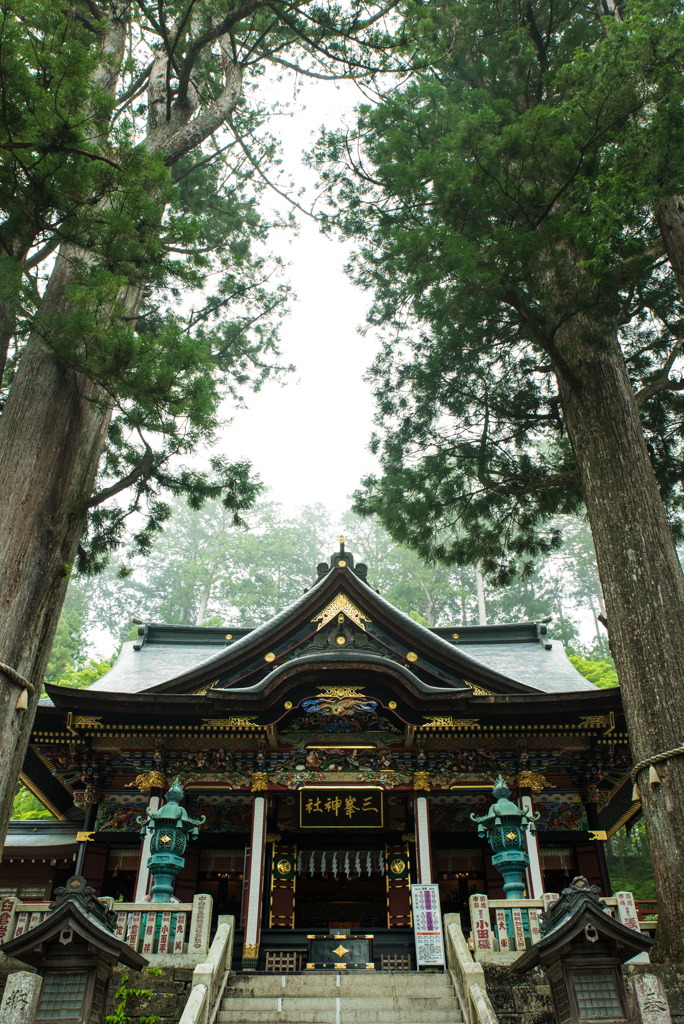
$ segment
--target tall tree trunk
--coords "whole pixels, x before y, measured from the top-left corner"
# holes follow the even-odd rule
[[[593,604],[593,600],[590,599],[590,604],[595,625],[595,631],[598,647],[603,657],[605,657],[605,651],[603,643],[603,639],[600,633],[599,622],[596,611]]]
[[[555,340],[575,379],[572,384],[557,372],[564,420],[577,462],[581,490],[587,509],[607,611],[610,644],[622,690],[623,703],[635,762],[682,745],[679,710],[684,704],[684,579],[642,430],[637,406],[617,337],[591,337],[590,324],[573,322],[560,329]],[[684,962],[684,934],[681,928],[684,900],[684,757],[675,757],[657,765],[662,784],[650,787],[647,771],[638,778],[659,903],[659,925],[652,959]]]
[[[85,377],[63,368],[35,335],[23,354],[0,425],[0,661],[30,680],[35,689],[26,712],[15,711],[20,689],[0,668],[0,844],[4,843],[19,774],[29,741],[43,679],[73,563],[86,523],[86,502],[91,498],[111,416],[111,399]],[[242,91],[242,69],[225,58],[225,90],[200,113],[192,117],[198,98],[172,109],[170,121],[157,121],[157,99],[164,94],[166,60],[158,59],[151,75],[148,97],[151,112],[147,145],[149,152],[164,149],[166,165],[172,165],[217,130],[235,108]],[[42,316],[63,305],[70,272],[69,259],[59,254],[43,299]],[[123,54],[125,23],[112,18],[101,47],[114,58]],[[103,62],[100,84],[107,92],[115,89],[119,63],[116,59]],[[133,314],[141,293],[131,288],[123,298],[126,314]]]
[[[4,840],[18,777],[24,758],[49,656],[69,577],[87,518],[83,502],[92,492],[109,422],[109,410],[100,403],[104,397],[89,380],[63,367],[46,352],[39,338],[30,339],[0,423],[0,495],[0,660],[30,680],[35,689],[26,712],[15,710],[20,688],[0,669],[0,840]],[[59,256],[45,294],[44,305],[59,304],[69,270],[66,261]]]
[[[487,625],[487,620],[484,586],[484,581],[482,573],[482,564],[479,560],[475,567],[478,606],[479,620],[479,625]]]
[[[207,608],[213,581],[209,580],[205,585],[200,600],[200,602],[196,617],[195,625],[198,626],[202,625],[206,617]]]
[[[684,299],[684,197],[674,196],[667,200],[657,208],[655,216],[663,241],[668,259],[675,277],[682,299]]]

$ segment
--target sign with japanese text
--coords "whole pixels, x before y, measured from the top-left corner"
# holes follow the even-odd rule
[[[329,788],[305,788],[300,791],[300,827],[305,828],[330,829],[345,828],[362,829],[383,827],[383,790],[376,788],[364,788],[360,787],[344,789]]]
[[[487,895],[475,894],[470,897],[469,902],[475,950],[493,950],[489,918],[489,911]]]
[[[411,894],[417,967],[446,965],[445,960],[438,884],[411,884]]]

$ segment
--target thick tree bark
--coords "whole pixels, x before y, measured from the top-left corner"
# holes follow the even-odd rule
[[[109,420],[109,411],[101,405],[102,397],[90,380],[62,367],[48,354],[36,336],[29,341],[0,423],[0,495],[0,660],[27,678],[36,687],[26,712],[15,710],[21,688],[0,670],[0,835],[4,838],[54,636],[69,577],[86,519],[83,497],[92,493]],[[59,257],[45,295],[46,306],[60,303],[69,269],[65,260]]]
[[[32,337],[22,358],[0,425],[0,660],[29,680],[35,688],[26,713],[15,709],[21,688],[0,670],[0,853],[2,847],[46,669],[71,570],[86,523],[87,503],[93,491],[112,411],[112,400],[84,376],[66,370],[36,337]],[[193,117],[199,98],[194,95],[177,110],[173,105],[171,122],[154,123],[146,143],[149,151],[163,149],[169,166],[200,144],[230,116],[241,95],[242,69],[226,60],[224,89],[206,108]],[[62,305],[71,268],[66,254],[59,254],[43,300],[43,315]],[[116,57],[122,55],[126,25],[113,19],[103,42],[103,50]],[[115,89],[119,62],[103,62],[100,84],[107,92]],[[135,311],[141,292],[132,288],[124,298],[125,312],[130,315]],[[159,75],[151,83],[148,98],[151,107],[159,97],[154,90],[159,87]]]
[[[674,196],[663,203],[656,211],[656,219],[665,247],[666,252],[681,295],[684,300],[684,197]]]
[[[610,644],[620,681],[634,762],[682,745],[681,709],[684,704],[684,579],[646,445],[635,398],[617,337],[591,338],[590,325],[573,323],[560,330],[555,339],[576,378],[573,387],[558,373],[564,420],[574,450],[594,542],[610,630]],[[662,784],[649,786],[647,771],[638,778],[659,903],[659,922],[653,959],[684,962],[684,934],[681,928],[684,899],[684,757],[676,757],[657,765]]]

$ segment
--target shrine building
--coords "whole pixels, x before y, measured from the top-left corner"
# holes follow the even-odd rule
[[[179,778],[190,818],[203,819],[174,887],[181,903],[202,892],[213,896],[213,915],[233,914],[237,923],[235,957],[246,968],[263,969],[265,951],[302,948],[308,934],[338,929],[373,932],[376,950],[400,952],[413,946],[410,883],[438,882],[442,913],[460,912],[465,933],[469,930],[468,901],[472,893],[503,899],[503,881],[473,819],[488,813],[493,782],[501,773],[519,806],[539,814],[536,835],[527,834],[527,896],[559,891],[580,873],[611,896],[603,848],[606,839],[641,811],[632,799],[631,760],[619,689],[597,689],[573,668],[560,642],[549,640],[545,622],[425,628],[384,600],[368,581],[369,568],[355,562],[341,538],[339,551],[318,567],[315,583],[293,604],[257,629],[143,624],[107,674],[85,690],[46,685],[21,777],[57,820],[11,823],[0,871],[0,896],[43,901],[77,869],[99,895],[139,902],[149,890],[149,837],[141,835],[140,819],[159,806],[164,792]]]

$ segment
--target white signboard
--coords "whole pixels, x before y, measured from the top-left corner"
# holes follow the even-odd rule
[[[411,884],[411,894],[417,967],[445,965],[445,960],[438,884]]]

